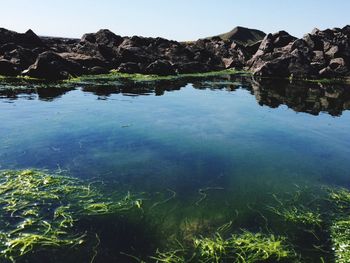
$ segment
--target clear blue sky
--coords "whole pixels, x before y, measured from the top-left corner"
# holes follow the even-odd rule
[[[17,31],[23,32],[30,28],[40,35],[48,35],[74,37],[80,37],[83,33],[96,31],[101,28],[107,28],[121,35],[159,36],[177,40],[192,40],[229,31],[237,25],[260,29],[266,32],[273,32],[283,29],[297,36],[301,36],[315,27],[322,29],[330,27],[342,27],[350,23],[350,0],[243,0],[239,1],[233,0],[56,0],[4,0],[1,4],[0,26]]]

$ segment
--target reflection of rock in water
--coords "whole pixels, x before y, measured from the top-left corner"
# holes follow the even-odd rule
[[[315,115],[317,115],[321,112],[326,112],[333,116],[340,116],[344,110],[350,110],[350,85],[342,84],[321,84],[300,82],[298,83],[290,83],[286,81],[282,82],[281,81],[277,82],[267,81],[261,82],[253,81],[252,87],[252,91],[260,105],[264,105],[275,108],[281,105],[285,105],[297,112],[303,112]]]
[[[70,91],[78,88],[82,91],[94,94],[100,99],[107,99],[114,94],[121,94],[127,96],[152,95],[161,96],[168,92],[181,90],[191,83],[193,88],[203,90],[207,89],[212,90],[224,90],[233,92],[240,88],[248,89],[256,98],[259,104],[268,106],[275,109],[281,105],[285,105],[297,112],[302,112],[317,115],[321,112],[325,112],[333,116],[340,116],[344,110],[350,110],[350,84],[320,84],[304,82],[297,82],[291,83],[286,80],[269,80],[265,79],[259,82],[246,75],[235,74],[237,75],[216,76],[201,78],[184,78],[173,80],[169,80],[137,82],[128,80],[102,83],[93,81],[79,84],[60,84],[16,82],[12,82],[4,83],[0,88],[0,98],[15,99],[19,98],[26,99],[33,99],[37,98],[41,100],[50,101],[60,97]]]

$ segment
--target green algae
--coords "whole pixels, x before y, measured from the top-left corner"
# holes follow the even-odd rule
[[[21,171],[2,171],[0,179],[0,262],[15,262],[29,254],[45,250],[82,247],[89,245],[92,263],[97,255],[97,247],[100,243],[99,236],[95,233],[76,228],[78,221],[84,218],[118,214],[134,209],[144,209],[141,199],[129,194],[124,195],[117,198],[107,195],[93,183],[88,183],[81,180],[44,171],[30,170]],[[294,243],[293,233],[279,231],[275,229],[262,232],[256,229],[236,231],[239,227],[231,221],[209,232],[196,233],[178,242],[173,246],[169,245],[169,239],[164,243],[164,247],[153,252],[155,256],[143,255],[148,259],[143,261],[137,257],[139,262],[179,263],[184,262],[232,262],[236,263],[273,262],[296,262],[303,257],[299,254],[298,245]],[[288,224],[300,227],[306,231],[317,228],[317,233],[322,232],[327,236],[331,243],[330,250],[325,252],[334,256],[335,262],[340,263],[350,262],[350,192],[344,188],[320,188],[318,197],[307,188],[303,188],[283,198],[275,196],[276,205],[269,207],[268,211],[272,212]],[[143,214],[154,213],[154,209],[165,205],[177,195],[174,191],[168,190],[169,194],[162,200],[149,205]],[[327,239],[320,238],[318,243],[311,244],[316,248],[329,249],[321,244]],[[91,245],[91,237],[95,237],[95,245]],[[329,258],[324,259],[322,253],[319,258],[328,262]],[[328,202],[328,206],[321,206],[321,202]],[[327,194],[327,199],[323,199],[325,189]]]
[[[65,176],[50,174],[44,171],[28,170],[22,171],[3,171],[0,175],[0,256],[1,262],[5,261],[14,262],[18,259],[30,253],[47,249],[60,248],[65,247],[70,248],[81,245],[87,241],[88,232],[77,232],[74,228],[77,221],[83,217],[94,216],[100,216],[108,214],[117,214],[140,206],[142,200],[134,198],[129,194],[125,197],[117,200],[105,197],[102,192],[91,184],[88,184],[80,180]]]
[[[332,244],[332,248],[335,255],[335,263],[345,263],[350,262],[350,190],[343,188],[326,188],[329,193],[329,201],[335,205],[335,209],[333,218],[330,228],[330,232]]]
[[[328,188],[329,195],[330,201],[334,203],[338,209],[349,211],[350,211],[350,191],[344,188],[340,188],[334,189]]]
[[[193,239],[192,253],[190,253],[182,246],[178,249],[162,253],[157,250],[157,255],[152,258],[159,262],[169,263],[198,262],[205,263],[209,262],[214,263],[224,262],[243,263],[266,262],[280,262],[287,259],[292,260],[296,259],[296,254],[287,242],[286,238],[276,236],[272,234],[255,233],[247,231],[243,231],[239,234],[234,234],[226,239],[221,236],[221,234],[217,233],[210,237],[201,237]]]
[[[336,262],[337,263],[346,263],[350,262],[350,217],[349,217],[333,222],[333,223],[331,227],[331,234],[332,244],[335,256]]]
[[[346,78],[346,77],[344,78],[337,78],[321,79],[305,79],[304,81],[312,83],[323,84],[343,84],[350,83],[350,78]]]
[[[224,75],[243,74],[251,74],[246,71],[239,71],[231,69],[226,70],[205,72],[203,73],[195,73],[172,75],[165,76],[155,75],[139,74],[137,73],[133,74],[125,73],[121,73],[117,71],[113,70],[108,74],[94,75],[86,75],[75,78],[71,78],[65,82],[72,83],[78,83],[94,81],[109,81],[128,80],[136,82],[151,82],[165,80],[175,80],[187,78],[200,78],[220,76]]]
[[[275,194],[272,195],[277,203],[276,205],[268,206],[268,209],[281,218],[286,222],[294,224],[303,226],[307,228],[312,227],[317,227],[321,228],[323,224],[323,213],[319,210],[322,210],[320,202],[324,193],[319,188],[315,189],[312,189],[308,187],[302,187],[296,186],[296,191],[293,193],[285,193],[284,196],[278,196]]]
[[[194,240],[195,247],[199,250],[200,262],[221,262],[224,260],[228,260],[239,263],[243,262],[247,262],[251,263],[256,262],[276,261],[277,262],[288,258],[290,259],[295,257],[295,252],[287,244],[286,238],[282,237],[278,237],[272,234],[253,233],[248,231],[243,231],[242,233],[233,235],[227,239],[223,239],[221,235],[217,234],[212,238],[202,238]]]
[[[278,208],[271,207],[271,211],[275,212],[278,215],[282,217],[285,221],[298,224],[301,224],[313,226],[321,226],[322,222],[321,214],[305,207],[301,205],[297,206],[293,206],[288,208]]]

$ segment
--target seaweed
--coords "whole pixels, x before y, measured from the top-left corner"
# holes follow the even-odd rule
[[[235,263],[274,262],[279,262],[285,260],[293,260],[296,258],[296,254],[284,237],[279,237],[272,234],[255,233],[244,230],[240,233],[231,235],[228,239],[223,238],[221,234],[217,232],[212,237],[201,237],[193,239],[193,247],[185,249],[183,246],[177,249],[164,252],[157,251],[157,255],[153,258],[158,263],[162,262],[167,263],[199,262],[204,263],[234,262]]]
[[[350,216],[349,218],[338,220],[332,223],[331,230],[332,248],[335,254],[336,262],[337,263],[346,263],[350,262]]]
[[[293,223],[320,227],[323,221],[322,222],[321,214],[305,207],[306,206],[300,205],[298,206],[294,206],[286,208],[278,208],[270,207],[271,211],[275,212],[276,214],[280,216],[286,221]]]
[[[66,176],[51,174],[45,171],[31,170],[25,170],[21,171],[3,171],[0,175],[0,224],[1,228],[0,237],[0,259],[13,262],[29,253],[33,253],[47,249],[61,248],[65,247],[70,248],[83,244],[91,233],[81,232],[77,231],[74,227],[77,221],[83,217],[116,214],[135,208],[139,208],[141,204],[141,200],[133,197],[129,194],[122,198],[115,199],[105,197],[101,191],[96,187],[83,181]],[[94,254],[93,259],[96,255],[96,249],[92,249]]]
[[[330,232],[332,244],[332,250],[334,251],[336,263],[345,263],[350,262],[350,190],[343,188],[327,188],[329,195],[329,201],[335,205],[335,210],[331,226],[330,227]]]

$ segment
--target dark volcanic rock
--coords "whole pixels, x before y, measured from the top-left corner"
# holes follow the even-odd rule
[[[3,56],[4,58],[9,60],[16,65],[19,69],[23,70],[27,68],[35,62],[37,55],[31,49],[20,47],[22,46],[17,46],[16,48],[11,51],[6,52]]]
[[[2,28],[0,28],[0,45],[6,44],[9,43],[13,43],[20,46],[25,47],[31,48],[44,46],[44,45],[40,38],[31,30],[29,30],[23,34],[12,31]]]
[[[162,76],[169,75],[173,75],[175,74],[175,70],[172,64],[165,60],[157,60],[146,67],[145,72],[148,74],[164,75]]]
[[[92,67],[88,69],[88,73],[92,75],[107,74],[109,73],[109,70],[103,67],[99,66],[96,66]]]
[[[39,55],[39,56],[34,64],[30,66],[27,70],[23,71],[23,74],[30,77],[43,79],[54,80],[66,79],[72,76],[78,76],[83,74],[82,68],[78,64],[63,58],[57,54],[49,51],[50,52],[45,52]]]
[[[303,112],[314,115],[318,115],[322,112],[327,112],[333,116],[339,116],[346,110],[350,110],[350,94],[348,91],[349,87],[348,85],[332,83],[334,84],[326,84],[306,83],[290,82],[286,80],[279,80],[265,79],[262,81],[252,81],[252,91],[260,105],[266,105],[273,108],[277,108],[281,105],[285,105],[297,112]]]
[[[0,60],[0,75],[11,76],[15,76],[19,74],[19,72],[15,65],[9,61],[7,60],[2,60],[4,59]]]
[[[124,63],[120,64],[120,65],[117,70],[118,71],[122,73],[140,73],[140,67],[137,63],[131,62],[126,62],[128,63]]]
[[[258,50],[251,60],[248,61],[247,68],[253,71],[255,75],[265,77],[289,77],[302,78],[345,77],[350,75],[350,70],[348,64],[350,60],[350,39],[348,33],[348,27],[341,29],[336,28],[331,30],[328,29],[323,31],[316,29],[311,33],[305,35],[303,39],[295,39],[283,31],[273,35],[269,34],[263,41]],[[288,65],[286,70],[286,62]]]
[[[186,63],[180,63],[175,65],[176,71],[177,73],[181,74],[190,73],[194,73],[205,72],[209,70],[207,65],[202,63],[196,62],[188,62]]]
[[[114,47],[117,46],[123,42],[123,38],[122,37],[115,34],[107,29],[102,29],[95,33],[86,34],[82,37],[81,42],[88,42],[104,46]]]
[[[121,37],[108,30],[104,29],[94,33],[86,34],[80,39],[72,39],[52,37],[38,37],[33,31],[29,30],[23,34],[0,28],[0,60],[4,61],[0,74],[9,75],[14,75],[23,70],[25,74],[34,77],[49,79],[64,79],[71,75],[76,76],[83,74],[104,74],[113,69],[121,72],[166,75],[203,72],[231,68],[240,69],[244,68],[253,72],[255,76],[281,78],[291,77],[295,78],[350,77],[350,26],[345,27],[323,30],[315,29],[301,39],[297,39],[284,31],[266,35],[263,32],[239,27],[226,34],[191,42],[181,42],[173,41],[162,38],[150,38],[137,36],[129,37]]]

